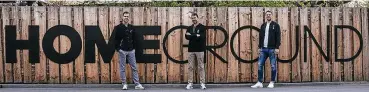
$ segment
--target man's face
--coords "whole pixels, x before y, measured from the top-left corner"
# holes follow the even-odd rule
[[[129,14],[125,13],[127,14],[123,14],[123,20],[125,23],[129,23]]]
[[[266,12],[265,18],[266,16],[267,21],[271,21],[272,13],[270,12]]]
[[[190,17],[193,23],[194,24],[198,23],[198,17],[194,15],[193,15]]]

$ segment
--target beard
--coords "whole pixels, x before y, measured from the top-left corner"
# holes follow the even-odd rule
[[[123,23],[128,23],[130,21],[127,19],[122,20],[125,22]]]
[[[192,20],[193,24],[195,24],[199,21],[196,20]]]
[[[268,20],[267,18],[267,21],[271,21],[270,17]]]

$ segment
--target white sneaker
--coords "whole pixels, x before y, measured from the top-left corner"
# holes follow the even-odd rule
[[[201,84],[201,89],[206,89],[206,87],[204,83]]]
[[[260,82],[258,82],[254,85],[250,87],[255,88],[262,88],[263,86],[264,85]]]
[[[128,88],[127,84],[124,84],[122,88],[123,90],[127,90]]]
[[[146,89],[140,84],[136,86],[135,85],[135,89],[140,90]]]
[[[187,90],[192,89],[193,89],[193,87],[192,83],[189,83],[186,87]]]
[[[274,88],[274,82],[270,82],[268,86],[268,88]]]

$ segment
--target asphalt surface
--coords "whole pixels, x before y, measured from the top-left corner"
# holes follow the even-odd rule
[[[63,86],[63,84],[54,86],[39,86],[41,85],[35,86],[17,86],[17,84],[13,85],[3,85],[3,88],[0,88],[0,92],[369,92],[369,84],[361,84],[363,83],[357,84],[353,83],[341,84],[343,83],[337,84],[320,84],[312,84],[306,85],[298,84],[294,85],[290,84],[291,85],[282,84],[278,85],[278,84],[274,85],[277,87],[270,89],[272,88],[251,88],[250,86],[251,84],[242,85],[240,84],[224,84],[208,85],[206,90],[201,90],[199,85],[195,85],[193,90],[186,90],[184,84],[167,84],[163,85],[155,86],[155,84],[145,84],[146,90],[135,90],[133,85],[129,85],[129,90],[121,90],[121,86],[119,85],[106,84],[104,85],[85,86],[75,85],[72,87],[68,87],[67,84]],[[264,86],[268,86],[265,83]],[[31,83],[27,85],[32,85]]]

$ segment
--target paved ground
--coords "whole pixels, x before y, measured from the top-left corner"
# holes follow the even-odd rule
[[[130,85],[130,89],[128,90],[120,90],[120,87],[115,86],[111,86],[106,88],[104,87],[90,87],[92,88],[87,87],[67,88],[54,87],[50,88],[40,88],[24,87],[20,88],[14,87],[8,87],[4,86],[4,88],[0,88],[0,92],[369,92],[369,84],[350,84],[328,85],[300,85],[296,86],[292,85],[279,85],[281,86],[276,85],[277,87],[272,89],[266,88],[262,88],[254,89],[249,87],[249,85],[245,86],[241,85],[235,86],[228,86],[228,84],[215,85],[211,85],[205,90],[200,90],[199,85],[195,85],[195,88],[191,90],[185,90],[183,85],[175,86],[171,88],[172,87],[164,87],[158,88],[154,86],[149,86],[152,85],[156,85],[154,84],[148,84],[150,85],[146,85],[146,90],[134,90],[132,85]],[[224,85],[224,87],[220,86]]]

